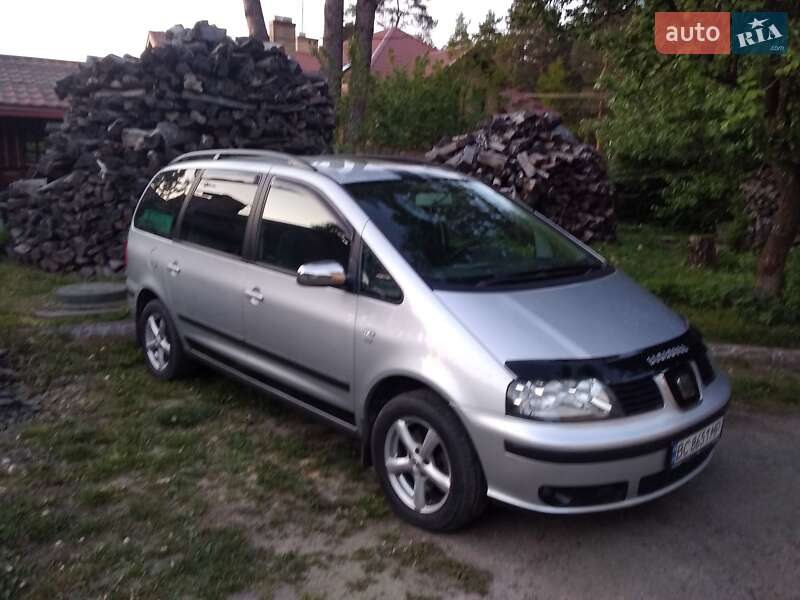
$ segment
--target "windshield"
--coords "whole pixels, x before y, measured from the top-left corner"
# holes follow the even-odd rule
[[[345,185],[347,189],[375,224],[420,275],[433,287],[452,286],[488,287],[575,276],[605,269],[603,263],[532,213],[483,184],[470,180],[405,178],[398,180],[364,182]]]

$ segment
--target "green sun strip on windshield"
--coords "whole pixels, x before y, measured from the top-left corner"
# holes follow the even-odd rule
[[[136,225],[140,229],[168,237],[171,233],[174,220],[174,215],[156,210],[151,208],[146,208],[137,216]]]

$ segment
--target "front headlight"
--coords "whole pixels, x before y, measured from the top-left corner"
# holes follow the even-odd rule
[[[615,403],[612,392],[600,380],[593,378],[578,380],[515,380],[509,386],[507,392],[507,413],[511,415],[538,420],[557,421],[605,419],[611,416],[615,412]]]

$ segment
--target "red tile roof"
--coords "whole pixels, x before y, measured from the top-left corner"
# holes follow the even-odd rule
[[[66,108],[66,103],[58,99],[54,91],[56,82],[77,70],[78,62],[5,55],[0,55],[0,115],[9,116],[26,116],[44,118],[61,118]]]
[[[418,58],[427,57],[431,64],[438,64],[449,65],[454,61],[448,51],[440,50],[405,32],[398,28],[391,28],[374,33],[372,44],[373,49],[371,67],[373,74],[380,76],[387,76],[397,69],[408,71],[412,70]],[[345,66],[349,64],[349,57],[348,46],[345,44],[344,59]]]

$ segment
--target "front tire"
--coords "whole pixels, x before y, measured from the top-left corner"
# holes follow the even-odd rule
[[[190,368],[190,360],[183,348],[175,326],[164,304],[159,300],[154,299],[149,302],[141,312],[137,321],[137,336],[143,351],[146,364],[151,373],[159,379],[170,380],[179,378],[187,374]]]
[[[464,526],[482,513],[486,504],[486,484],[480,464],[469,437],[455,414],[432,392],[425,390],[414,390],[396,396],[382,408],[372,429],[371,450],[374,464],[387,499],[398,516],[421,528],[433,531],[451,531]]]

